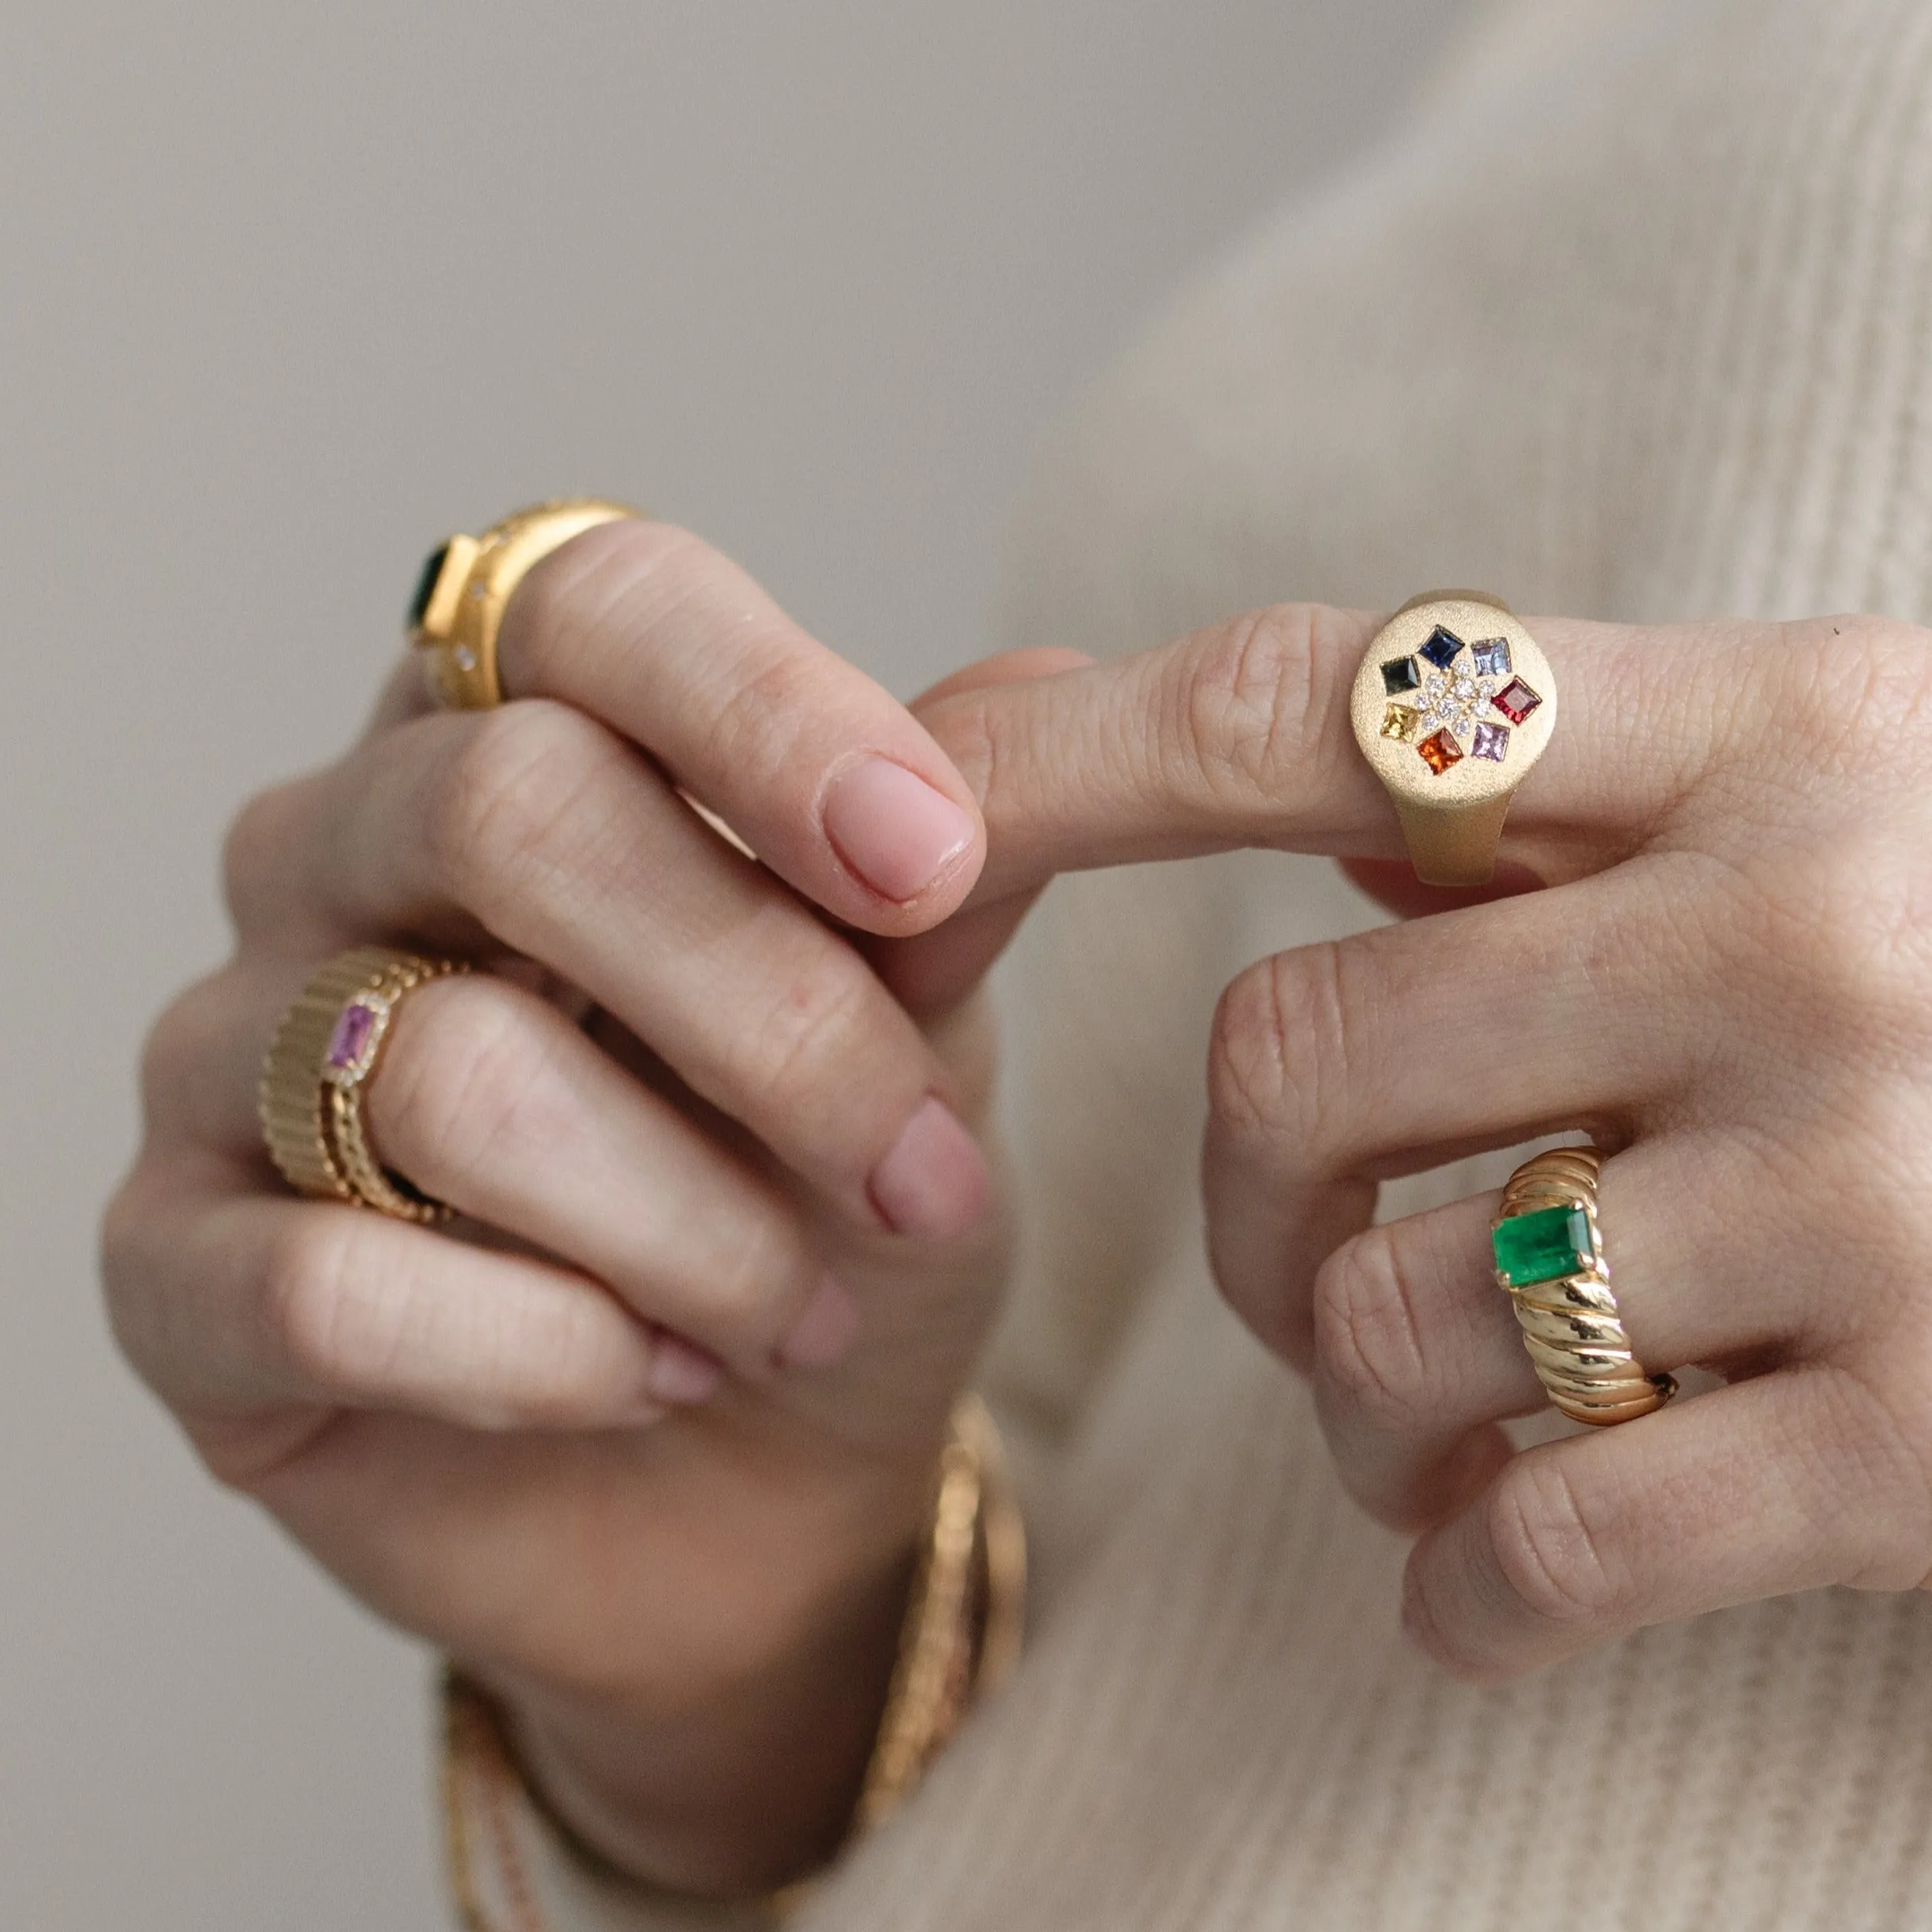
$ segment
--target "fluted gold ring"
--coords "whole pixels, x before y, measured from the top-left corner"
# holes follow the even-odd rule
[[[384,1167],[371,1145],[363,1108],[364,1097],[379,1064],[397,1007],[412,991],[438,978],[468,970],[458,962],[426,959],[388,947],[370,946],[339,953],[320,967],[280,1022],[265,1060],[260,1089],[260,1115],[269,1153],[286,1179],[303,1194],[365,1205],[395,1218],[428,1224],[447,1219],[449,1210]]]
[[[631,507],[603,499],[556,499],[515,512],[477,536],[454,535],[430,555],[424,566],[406,621],[412,641],[426,652],[432,687],[441,704],[452,709],[490,709],[504,701],[497,659],[498,637],[510,598],[528,572],[549,554],[591,527],[641,515]]]
[[[1519,1166],[1508,1181],[1491,1233],[1498,1284],[1510,1293],[1528,1353],[1553,1404],[1575,1421],[1602,1426],[1632,1420],[1659,1408],[1677,1392],[1674,1377],[1645,1370],[1624,1328],[1613,1291],[1598,1214],[1598,1151],[1587,1146],[1549,1149]]]

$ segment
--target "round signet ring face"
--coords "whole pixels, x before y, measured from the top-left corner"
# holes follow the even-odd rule
[[[1376,637],[1366,653],[1351,693],[1351,721],[1358,746],[1396,805],[1416,873],[1426,883],[1454,886],[1481,885],[1490,878],[1511,794],[1543,752],[1555,723],[1557,690],[1548,661],[1527,630],[1504,605],[1471,592],[1444,592],[1417,600],[1397,613]]]

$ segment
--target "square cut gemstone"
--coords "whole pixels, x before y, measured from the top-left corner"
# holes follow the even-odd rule
[[[1478,758],[1499,762],[1504,759],[1508,752],[1510,735],[1508,727],[1485,720],[1477,723],[1474,730],[1470,754]]]
[[[1453,734],[1446,728],[1440,729],[1416,746],[1418,752],[1436,775],[1441,775],[1461,760],[1464,754]]]
[[[432,553],[424,563],[409,608],[406,622],[408,630],[414,630],[420,627],[432,600],[450,546],[447,543]]]
[[[1442,626],[1437,626],[1429,640],[1421,647],[1419,655],[1438,668],[1446,671],[1463,648],[1463,641]]]
[[[1381,735],[1405,743],[1413,743],[1418,734],[1422,722],[1422,713],[1414,707],[1393,703],[1386,705],[1381,729]]]
[[[381,1012],[374,1004],[359,998],[346,1005],[338,1016],[329,1041],[323,1065],[329,1072],[342,1074],[362,1071],[377,1029]]]
[[[1383,662],[1381,668],[1386,695],[1397,697],[1417,689],[1420,684],[1421,675],[1413,656]]]
[[[1543,701],[1540,696],[1519,677],[1514,677],[1509,684],[1493,697],[1492,702],[1514,724],[1521,725]]]
[[[1594,1271],[1597,1258],[1589,1219],[1583,1209],[1560,1205],[1504,1219],[1493,1228],[1493,1248],[1497,1270],[1507,1287],[1523,1287]]]
[[[1507,641],[1501,638],[1477,642],[1470,647],[1476,673],[1479,676],[1507,677],[1512,674],[1513,667]]]

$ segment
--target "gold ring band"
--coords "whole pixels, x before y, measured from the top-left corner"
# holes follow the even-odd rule
[[[278,1025],[265,1061],[260,1089],[260,1115],[268,1152],[286,1179],[302,1194],[361,1205],[399,1219],[427,1224],[447,1218],[448,1210],[383,1168],[370,1144],[363,1108],[364,1094],[379,1061],[396,1007],[409,992],[433,980],[468,970],[462,965],[380,947],[362,947],[338,955],[319,969]]]
[[[514,513],[476,537],[459,534],[449,539],[426,560],[406,621],[412,641],[426,652],[433,692],[445,708],[490,709],[505,701],[498,667],[498,640],[505,611],[516,588],[534,565],[582,532],[605,523],[637,518],[641,513],[613,501],[587,498],[551,501]]]
[[[1653,1412],[1677,1392],[1674,1377],[1645,1370],[1624,1328],[1612,1290],[1597,1212],[1600,1153],[1589,1146],[1549,1149],[1518,1167],[1508,1182],[1491,1232],[1497,1283],[1511,1295],[1527,1351],[1552,1403],[1574,1421],[1598,1426],[1619,1424]]]
[[[1415,873],[1426,883],[1451,886],[1480,885],[1490,879],[1512,795],[1547,745],[1557,710],[1554,677],[1541,649],[1507,607],[1483,592],[1451,591],[1429,592],[1404,606],[1377,635],[1365,653],[1351,694],[1351,721],[1358,746],[1395,803]]]

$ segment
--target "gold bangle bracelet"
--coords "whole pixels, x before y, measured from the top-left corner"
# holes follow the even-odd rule
[[[1026,1579],[1026,1536],[996,1424],[980,1398],[967,1394],[956,1403],[901,1634],[891,1683],[847,1840],[876,1826],[908,1796],[954,1735],[972,1706],[1002,1683],[1018,1661],[1023,1634]],[[550,1932],[518,1841],[514,1819],[519,1803],[536,1814],[567,1855],[602,1880],[623,1883],[647,1898],[667,1898],[615,1868],[560,1818],[522,1765],[503,1713],[488,1693],[452,1664],[443,1673],[442,1799],[450,1888],[466,1932]],[[779,1925],[817,1889],[815,1874],[768,1896],[752,1907]],[[478,1881],[479,1827],[499,1874],[504,1920],[491,1917]]]

